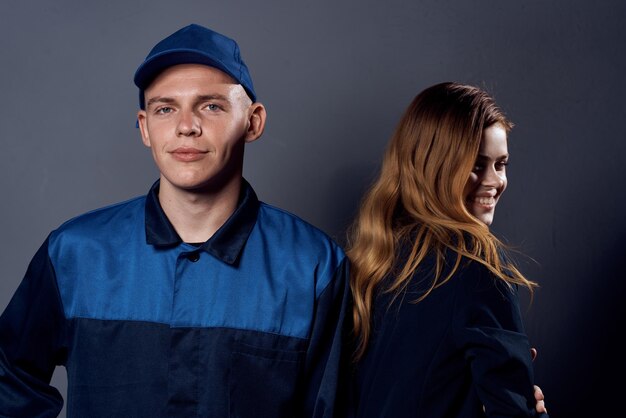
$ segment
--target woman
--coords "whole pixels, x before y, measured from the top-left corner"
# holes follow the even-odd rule
[[[536,416],[530,346],[524,333],[517,298],[517,287],[522,286],[531,291],[537,285],[526,278],[505,255],[503,244],[489,231],[497,204],[507,185],[506,167],[508,163],[507,134],[512,126],[490,96],[478,88],[454,83],[442,83],[426,89],[415,98],[401,120],[388,146],[379,178],[366,195],[350,235],[348,254],[352,263],[351,287],[353,292],[357,366],[351,415],[358,417],[423,417]]]

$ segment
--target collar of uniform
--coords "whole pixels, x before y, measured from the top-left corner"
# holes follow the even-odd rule
[[[215,233],[210,239],[199,247],[201,249],[229,264],[234,264],[239,256],[256,222],[259,206],[259,201],[253,189],[246,180],[242,178],[242,184],[238,206],[228,219]],[[145,222],[146,240],[148,244],[158,246],[174,246],[180,244],[182,240],[165,214],[158,200],[158,195],[160,183],[158,179],[151,188],[146,198],[145,213]]]

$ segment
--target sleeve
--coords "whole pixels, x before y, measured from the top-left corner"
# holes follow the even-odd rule
[[[304,396],[305,404],[305,417],[328,418],[338,416],[335,411],[343,406],[344,398],[342,388],[346,388],[348,359],[350,355],[350,351],[345,343],[349,326],[346,325],[346,317],[349,310],[349,268],[347,258],[344,259],[334,274],[333,279],[320,296],[318,300],[312,334],[305,361],[306,387]]]
[[[458,344],[463,347],[464,356],[470,370],[475,388],[488,417],[548,417],[548,414],[538,414],[535,409],[536,402],[533,393],[533,374],[529,342],[523,328],[516,286],[510,287],[503,281],[494,277],[485,267],[473,262],[463,273],[457,296],[455,327],[455,338]]]
[[[32,260],[23,280],[0,318],[0,417],[57,417],[62,408],[63,400],[58,390],[48,384],[56,365],[65,362],[63,344],[65,328],[65,319],[57,286],[53,267],[48,256],[48,240],[45,241]]]

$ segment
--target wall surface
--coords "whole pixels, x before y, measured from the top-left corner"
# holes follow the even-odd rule
[[[499,206],[494,230],[529,257],[521,268],[541,286],[525,313],[528,334],[540,354],[535,362],[537,381],[545,392],[550,413],[556,417],[610,416],[621,405],[621,388],[608,386],[607,377],[623,377],[626,364],[615,341],[626,319],[624,272],[618,268],[626,235],[624,179],[626,70],[626,3],[619,1],[570,1],[422,0],[289,2],[277,0],[253,1],[165,1],[99,2],[62,0],[3,2],[0,15],[0,189],[5,194],[0,203],[0,309],[4,308],[21,280],[30,259],[49,232],[65,220],[90,209],[145,193],[157,176],[150,154],[142,145],[135,124],[138,94],[132,82],[133,72],[156,41],[189,23],[200,23],[237,39],[253,76],[258,95],[269,111],[268,127],[262,139],[247,148],[245,174],[263,200],[296,213],[343,242],[344,231],[379,164],[384,146],[404,108],[416,93],[435,82],[454,80],[480,85],[491,91],[516,125],[510,137],[509,189]],[[58,369],[53,381],[63,392],[65,385],[64,369]]]

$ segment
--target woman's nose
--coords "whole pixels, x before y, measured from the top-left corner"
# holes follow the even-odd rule
[[[504,183],[506,178],[504,172],[500,172],[495,169],[496,168],[492,166],[485,169],[484,174],[482,180],[482,184],[486,186],[497,187],[495,188],[501,187]]]

